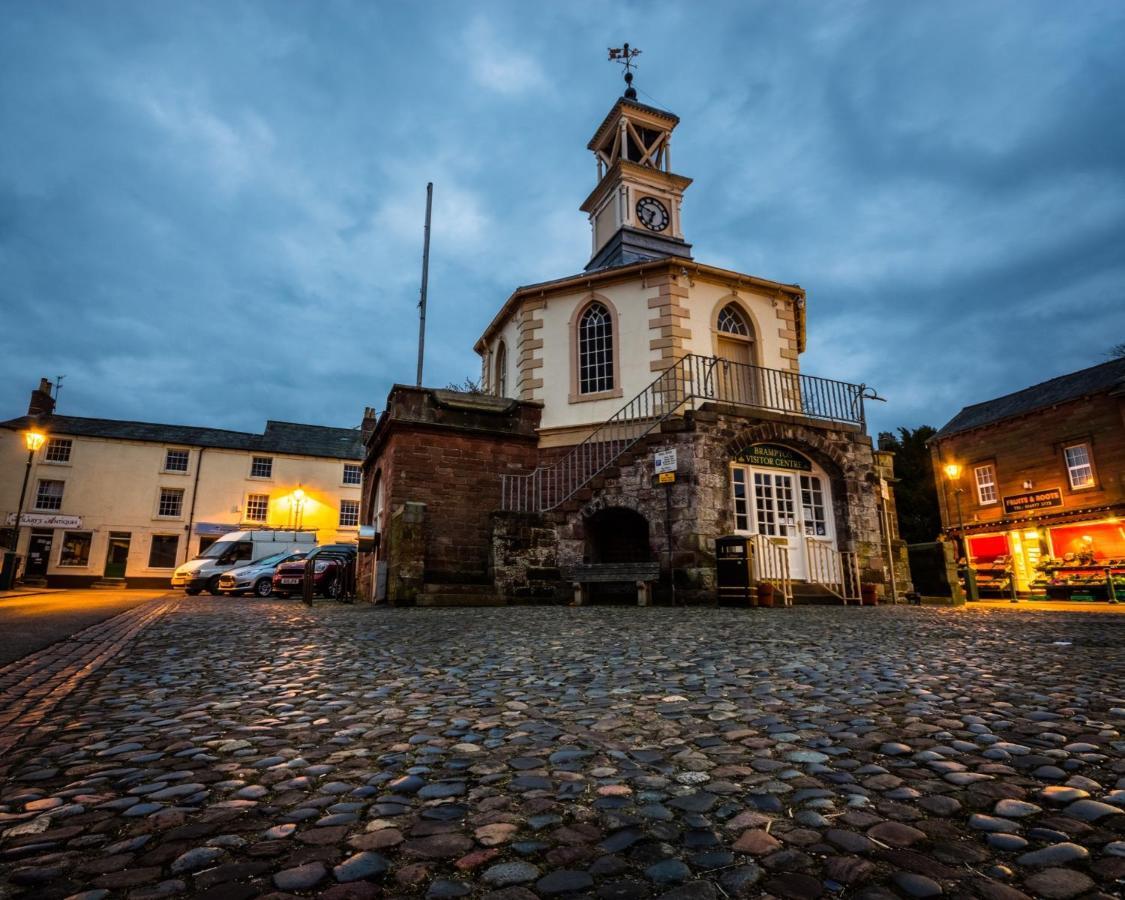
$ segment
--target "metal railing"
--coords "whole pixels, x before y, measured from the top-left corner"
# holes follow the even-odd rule
[[[820,420],[864,425],[864,386],[790,372],[731,362],[720,358],[690,354],[681,358],[559,461],[526,474],[502,475],[501,508],[506,511],[540,512],[559,507],[660,424],[690,404],[712,401],[793,414]]]
[[[807,536],[805,542],[807,554],[809,581],[822,586],[844,601],[845,605],[851,601],[860,602],[860,577],[857,553],[847,551],[839,551],[823,541]]]
[[[793,596],[789,560],[789,551],[785,541],[778,541],[765,535],[757,534],[750,537],[753,565],[752,576],[754,581],[768,581],[774,585],[776,595],[780,595],[780,605],[793,606]]]

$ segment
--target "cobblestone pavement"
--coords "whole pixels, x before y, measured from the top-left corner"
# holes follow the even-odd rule
[[[586,608],[395,610],[193,598],[153,619],[133,644],[61,699],[5,760],[11,769],[0,791],[0,896],[102,898],[320,896],[695,898],[744,897],[1118,897],[1125,882],[1125,695],[1119,617],[919,608],[754,610]]]

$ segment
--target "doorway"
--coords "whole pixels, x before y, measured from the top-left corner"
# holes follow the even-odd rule
[[[125,577],[127,561],[130,547],[131,534],[126,532],[110,532],[104,573],[104,577],[120,579]]]
[[[26,576],[46,577],[53,540],[53,530],[32,530],[28,548],[27,560],[24,571]]]

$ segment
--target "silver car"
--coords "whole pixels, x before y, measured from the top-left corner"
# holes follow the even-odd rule
[[[277,566],[287,562],[301,560],[307,555],[305,551],[286,550],[261,559],[249,565],[229,570],[220,576],[218,585],[220,593],[232,596],[239,596],[252,591],[258,597],[268,597],[272,591],[272,577]]]

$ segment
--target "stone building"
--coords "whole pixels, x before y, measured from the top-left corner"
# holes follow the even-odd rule
[[[631,88],[613,106],[587,146],[595,156],[599,181],[580,207],[590,218],[591,259],[578,274],[518,288],[505,300],[476,343],[486,397],[395,386],[367,449],[364,517],[380,534],[378,595],[396,602],[495,602],[520,598],[562,599],[571,593],[565,571],[576,563],[661,562],[661,597],[676,583],[678,599],[710,600],[714,583],[716,537],[745,534],[754,549],[755,575],[801,597],[835,600],[857,596],[860,582],[874,582],[887,595],[908,588],[905,555],[894,524],[892,455],[875,450],[864,426],[865,387],[803,374],[799,363],[806,339],[806,296],[803,288],[697,262],[683,232],[682,200],[692,180],[671,171],[671,138],[679,120],[674,114],[638,103]],[[675,451],[675,472],[656,477],[656,452]]]

